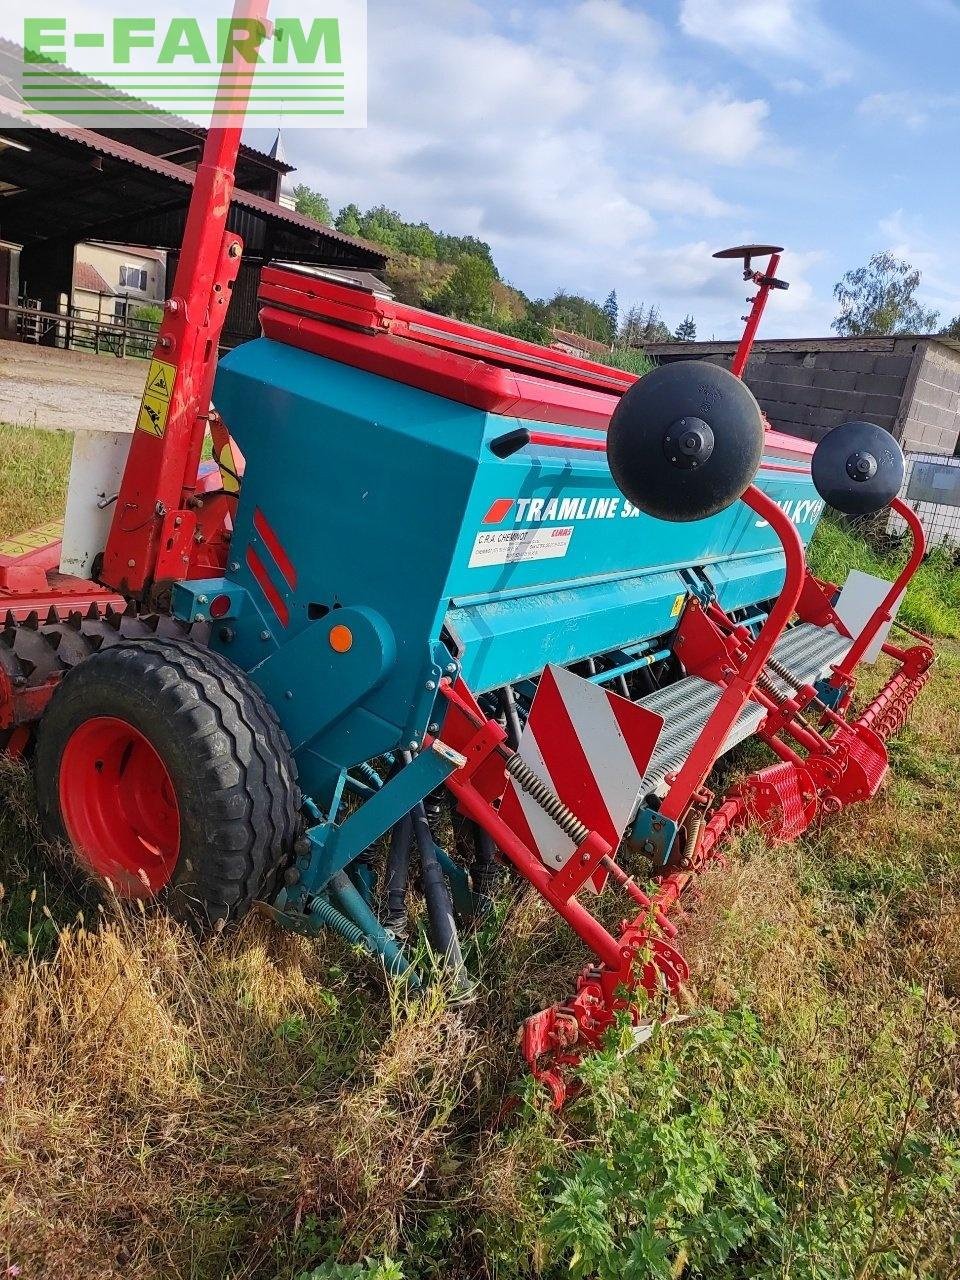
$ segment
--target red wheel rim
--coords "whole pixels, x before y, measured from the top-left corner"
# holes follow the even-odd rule
[[[129,723],[114,717],[94,717],[77,728],[69,738],[61,759],[59,782],[60,807],[68,838],[80,857],[95,875],[109,879],[119,895],[141,899],[157,893],[169,880],[178,861],[180,842],[180,815],[176,795],[167,768],[149,740]]]

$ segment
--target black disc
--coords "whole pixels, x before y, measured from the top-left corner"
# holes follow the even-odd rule
[[[763,423],[758,403],[744,383],[720,366],[703,361],[682,360],[656,368],[633,385],[622,398],[610,421],[607,440],[608,461],[615,483],[635,507],[652,516],[674,522],[687,522],[707,518],[736,502],[757,473],[763,446]]]
[[[841,425],[829,432],[817,446],[812,461],[812,476],[815,487],[826,503],[847,515],[864,515],[876,513],[888,505],[899,494],[904,478],[904,458],[900,446],[889,432],[874,424],[862,421],[853,421]]]
[[[717,259],[744,259],[759,256],[768,256],[772,254],[782,252],[782,246],[754,244],[733,247],[715,252],[712,256]]]

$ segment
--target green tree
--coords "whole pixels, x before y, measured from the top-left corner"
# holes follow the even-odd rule
[[[921,282],[921,271],[888,252],[879,252],[872,256],[867,265],[847,272],[834,288],[834,296],[840,307],[840,313],[832,323],[833,329],[842,336],[880,336],[899,333],[921,333],[931,331],[939,319],[939,312],[924,308],[915,296]]]
[[[495,277],[492,267],[485,259],[471,255],[464,255],[459,261],[453,273],[435,300],[435,304],[443,313],[476,323],[489,321],[493,307],[493,295],[492,288]]]
[[[608,318],[603,308],[594,301],[560,289],[548,305],[551,325],[600,342],[611,342],[614,336],[610,330]]]
[[[296,211],[301,214],[327,226],[332,225],[332,211],[328,200],[323,194],[310,188],[303,184],[299,184],[293,191]]]
[[[696,324],[692,315],[688,314],[678,327],[675,336],[677,341],[686,342],[692,342],[696,340]]]
[[[619,326],[619,308],[616,290],[611,290],[604,303],[602,309],[607,319],[609,325],[611,342],[615,339]]]
[[[337,230],[347,235],[357,236],[361,235],[361,211],[355,203],[350,203],[341,209],[334,224]]]
[[[960,315],[956,315],[951,322],[939,331],[942,335],[956,339],[960,339]]]

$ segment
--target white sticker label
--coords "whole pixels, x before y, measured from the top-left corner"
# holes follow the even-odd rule
[[[548,528],[483,531],[477,534],[468,567],[478,567],[559,558],[566,556],[574,526]]]

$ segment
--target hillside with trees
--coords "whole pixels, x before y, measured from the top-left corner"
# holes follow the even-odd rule
[[[667,328],[656,305],[632,307],[622,315],[614,288],[602,303],[560,288],[550,299],[533,299],[502,278],[488,243],[476,237],[451,235],[434,229],[424,222],[409,222],[383,204],[363,211],[354,203],[347,204],[335,215],[326,197],[302,184],[294,189],[297,211],[347,234],[381,245],[388,252],[388,264],[383,276],[398,300],[531,341],[551,344],[557,331],[585,338],[607,349],[591,352],[594,358],[642,373],[649,365],[637,348],[653,341],[692,340],[697,331],[692,317],[687,316],[675,335]]]

